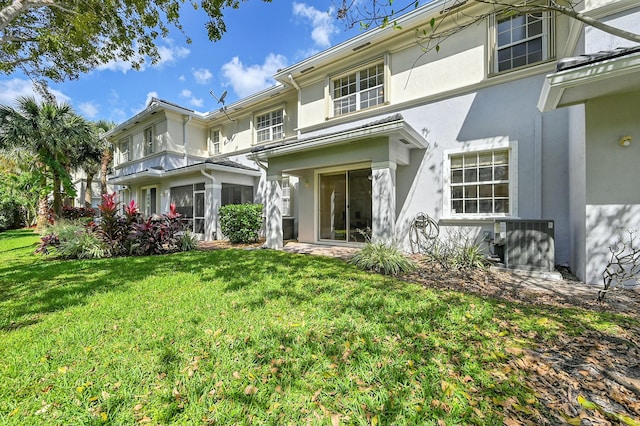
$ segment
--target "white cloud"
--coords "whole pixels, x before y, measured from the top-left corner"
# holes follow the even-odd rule
[[[284,56],[271,53],[267,57],[263,65],[255,65],[245,66],[237,56],[227,63],[222,66],[222,74],[226,81],[224,85],[231,86],[236,94],[241,97],[247,96],[272,85],[275,83],[272,77],[277,70],[286,67],[287,61]]]
[[[91,119],[95,118],[98,114],[99,110],[99,105],[96,104],[92,102],[83,102],[78,105],[78,110],[85,116],[90,119]]]
[[[191,91],[187,89],[183,89],[180,93],[180,96],[184,98],[188,98],[189,100],[189,104],[196,107],[201,107],[204,105],[204,101],[202,98],[198,98],[194,97]]]
[[[41,95],[35,92],[33,85],[30,80],[15,78],[12,79],[0,81],[0,105],[6,105],[15,106],[15,101],[17,98],[22,96],[33,97],[38,101],[42,101],[43,99]],[[68,102],[72,99],[58,90],[49,89],[52,94],[56,97],[57,102]]]
[[[140,65],[139,71],[143,71],[150,65],[155,68],[161,68],[166,65],[175,63],[179,59],[181,59],[189,55],[190,51],[188,48],[173,45],[173,40],[167,39],[167,44],[162,46],[158,46],[159,60],[154,64],[152,64],[147,57]],[[96,69],[100,71],[107,70],[117,72],[121,72],[125,75],[128,71],[132,70],[131,61],[117,60],[113,60],[103,64],[99,65]],[[136,55],[134,59],[139,57]]]
[[[213,75],[210,70],[209,70],[205,68],[201,68],[193,71],[193,75],[196,80],[197,83],[202,85],[206,84],[212,79]]]
[[[177,59],[181,59],[189,55],[190,50],[184,47],[177,46],[173,46],[170,42],[168,46],[162,46],[158,47],[158,51],[160,55],[160,58],[157,63],[152,66],[160,68],[167,64],[173,64]]]
[[[127,117],[125,110],[121,108],[115,108],[110,110],[110,119],[118,123],[124,121]]]
[[[339,28],[335,25],[333,16],[333,8],[324,12],[317,9],[304,3],[293,3],[293,12],[295,16],[299,16],[307,19],[313,26],[311,36],[315,44],[322,48],[328,48],[331,44],[330,39],[332,35],[339,33]]]
[[[190,105],[197,107],[202,107],[204,104],[204,100],[201,98],[199,98],[191,97],[190,102],[189,100]]]
[[[153,98],[159,98],[159,94],[155,91],[147,92],[146,99],[143,105],[138,105],[137,107],[131,108],[131,111],[134,115],[144,110],[149,104]]]
[[[179,81],[184,82],[186,79],[184,75],[180,75],[178,78]]]
[[[147,107],[154,97],[155,98],[159,98],[159,96],[157,92],[156,91],[152,91],[147,93],[145,103],[145,108]]]

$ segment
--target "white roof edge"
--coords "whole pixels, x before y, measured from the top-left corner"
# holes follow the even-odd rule
[[[389,37],[389,33],[393,34],[394,29],[392,24],[385,27],[376,27],[316,54],[295,64],[280,70],[274,75],[275,79],[279,81],[286,79],[288,75],[300,69],[304,69],[309,67],[316,63],[325,61],[336,54],[343,51],[350,51],[355,47],[359,46],[367,42],[373,43],[379,39]],[[439,13],[442,7],[446,4],[448,0],[436,0],[419,7],[408,13],[399,17],[396,21],[399,26],[413,27],[424,21],[424,13],[437,12]]]
[[[274,85],[229,104],[224,106],[226,109],[228,114],[234,112],[234,109],[241,108],[245,108],[249,105],[255,103],[265,100],[283,91],[289,90],[290,86],[289,86],[280,82]],[[201,117],[206,120],[214,118],[216,116],[225,114],[220,110],[224,107],[222,105],[219,109],[206,113]]]
[[[192,173],[195,171],[204,170],[221,171],[242,174],[252,176],[260,176],[261,172],[258,170],[243,169],[231,166],[204,162],[202,163],[194,164],[169,170],[148,169],[135,173],[123,176],[117,176],[109,179],[109,183],[114,184],[123,184],[124,181],[134,179],[146,177],[152,177],[163,178],[168,176],[179,175],[185,173]]]
[[[599,18],[610,15],[616,14],[624,11],[630,8],[638,6],[637,0],[612,0],[610,1],[605,1],[595,5],[589,9],[585,9],[582,13],[590,17],[595,18]]]
[[[312,138],[308,140],[265,149],[264,150],[252,153],[250,157],[261,159],[265,159],[271,154],[280,155],[294,153],[337,143],[343,143],[351,140],[374,136],[382,136],[397,133],[409,139],[412,145],[417,148],[424,148],[428,147],[428,142],[403,120],[389,123],[383,123],[363,128],[357,128],[343,131],[343,132]]]
[[[201,113],[173,104],[158,98],[154,98],[152,102],[141,111],[136,114],[132,117],[121,123],[112,129],[102,134],[101,137],[104,139],[109,137],[125,128],[125,129],[132,124],[135,124],[135,120],[140,120],[151,114],[152,112],[163,109],[201,119],[205,119],[205,115]]]
[[[569,69],[550,74],[546,76],[538,103],[538,109],[543,112],[549,111],[557,108],[560,103],[563,94],[565,90],[574,87],[593,82],[640,72],[640,52],[635,54],[627,55],[583,65]]]

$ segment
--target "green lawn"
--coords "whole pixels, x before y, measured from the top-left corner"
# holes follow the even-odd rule
[[[558,310],[517,306],[456,293],[427,290],[413,284],[356,270],[342,261],[266,250],[222,250],[162,256],[81,261],[50,260],[31,254],[38,238],[28,230],[0,233],[0,424],[208,424],[436,424],[439,418],[446,424],[503,424],[502,402],[509,400],[523,407],[523,415],[535,423],[537,413],[547,416],[521,374],[504,367],[514,348],[554,338],[558,330],[577,335],[585,327],[617,333],[616,317],[577,310]]]

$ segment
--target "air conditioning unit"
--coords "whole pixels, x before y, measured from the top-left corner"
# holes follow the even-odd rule
[[[555,268],[554,220],[525,220],[505,219],[494,222],[494,245],[495,253],[507,269],[512,269],[546,272],[553,272]]]

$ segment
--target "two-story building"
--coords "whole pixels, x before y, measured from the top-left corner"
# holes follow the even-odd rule
[[[115,176],[110,183],[119,185],[123,200],[137,199],[146,215],[165,210],[174,202],[204,239],[220,238],[216,208],[228,203],[257,201],[265,204],[265,231],[268,247],[279,248],[283,243],[283,217],[294,217],[298,241],[325,244],[360,244],[367,236],[411,250],[416,219],[427,216],[440,225],[440,238],[457,238],[461,232],[493,250],[495,221],[513,219],[552,220],[555,263],[573,266],[581,278],[596,282],[584,269],[588,255],[576,255],[587,239],[576,239],[576,226],[589,226],[574,217],[576,179],[573,140],[579,140],[581,106],[557,109],[558,104],[538,110],[540,94],[559,58],[572,57],[585,52],[585,25],[566,16],[542,12],[523,15],[489,14],[488,6],[474,2],[458,2],[456,13],[442,13],[449,2],[436,0],[398,19],[399,30],[390,27],[374,29],[275,73],[276,86],[204,115],[155,98],[145,110],[120,125],[106,135],[117,145]],[[623,0],[595,0],[584,2],[585,12],[604,20],[609,15],[638,16],[634,2]],[[437,49],[426,49],[415,41],[433,18],[441,35]],[[476,20],[467,26],[463,17]],[[638,20],[623,21],[626,26]]]

